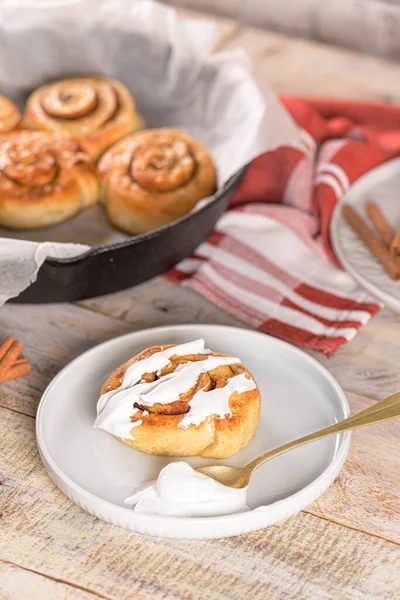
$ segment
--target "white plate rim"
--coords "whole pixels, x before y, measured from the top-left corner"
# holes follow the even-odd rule
[[[164,333],[169,333],[175,330],[189,332],[200,327],[206,334],[207,330],[234,331],[245,331],[252,335],[267,337],[270,343],[287,348],[301,356],[320,372],[334,389],[340,401],[345,417],[350,416],[350,408],[345,394],[339,384],[330,372],[314,358],[292,344],[258,331],[238,327],[198,323],[200,324],[175,325],[147,328],[112,338],[87,350],[68,363],[53,379],[46,388],[39,403],[36,418],[36,438],[39,454],[47,473],[60,490],[85,511],[102,520],[138,533],[158,537],[181,539],[215,539],[234,536],[263,528],[281,521],[295,514],[313,502],[326,491],[340,471],[346,459],[349,448],[351,432],[343,434],[332,461],[322,473],[309,484],[294,494],[265,506],[261,506],[250,511],[236,514],[210,517],[194,517],[186,518],[135,513],[131,508],[118,505],[97,496],[76,483],[61,469],[53,458],[46,444],[42,429],[43,416],[52,387],[60,376],[83,356],[94,354],[99,347],[112,346],[121,340],[150,331]],[[205,524],[209,525],[206,532]],[[182,529],[183,522],[186,526]]]
[[[347,254],[343,249],[339,237],[339,224],[342,219],[341,214],[341,210],[342,204],[348,201],[348,193],[360,190],[373,185],[379,178],[389,177],[393,171],[400,170],[400,158],[395,158],[374,168],[356,180],[337,202],[334,208],[329,228],[329,234],[334,252],[345,270],[364,288],[379,300],[397,312],[400,312],[400,299],[396,298],[391,294],[386,292],[363,276],[347,259]],[[357,204],[350,201],[351,205]],[[372,256],[370,260],[376,260]]]

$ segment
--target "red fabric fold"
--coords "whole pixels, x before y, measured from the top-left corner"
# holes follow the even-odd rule
[[[380,304],[342,271],[334,255],[329,238],[329,224],[337,201],[359,177],[386,161],[400,155],[400,106],[343,100],[284,97],[280,100],[297,123],[301,131],[302,145],[287,146],[265,153],[253,160],[238,187],[227,212],[221,219],[209,240],[200,246],[193,257],[176,266],[167,276],[173,282],[195,290],[228,312],[263,331],[301,346],[330,354],[352,338],[357,332],[380,308]]]

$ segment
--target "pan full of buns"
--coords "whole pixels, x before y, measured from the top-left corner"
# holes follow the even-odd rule
[[[237,173],[222,189],[217,188],[217,171],[210,153],[195,137],[180,129],[165,127],[147,127],[144,117],[138,112],[133,94],[122,82],[103,76],[82,76],[55,80],[40,86],[29,94],[23,107],[18,107],[4,95],[0,95],[0,228],[11,236],[23,232],[29,240],[30,232],[44,229],[49,230],[62,223],[74,227],[74,217],[97,205],[108,225],[124,235],[121,241],[94,246],[77,257],[65,259],[48,258],[40,270],[37,280],[14,301],[25,303],[71,301],[110,293],[142,282],[164,272],[186,257],[211,233],[216,222],[227,206],[244,169]],[[213,201],[199,203],[211,196]]]

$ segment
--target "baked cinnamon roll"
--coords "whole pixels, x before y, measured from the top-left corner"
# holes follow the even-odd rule
[[[121,83],[113,79],[97,77],[83,77],[52,82],[39,88],[30,95],[27,102],[23,121],[25,127],[33,129],[41,129],[67,133],[79,140],[85,150],[93,159],[97,159],[108,147],[124,136],[143,128],[145,124],[143,119],[136,111],[134,99],[127,88]]]
[[[4,96],[0,94],[0,134],[7,132],[12,131],[18,128],[20,124],[21,120],[21,115],[19,110],[11,100]]]
[[[31,229],[42,228],[62,222],[82,210],[97,202],[99,195],[99,186],[94,164],[90,158],[81,148],[78,142],[61,134],[23,130],[0,135],[0,225],[14,229]]]
[[[108,431],[129,446],[150,454],[169,456],[201,456],[205,458],[224,458],[232,455],[250,442],[257,428],[260,410],[260,393],[250,372],[241,364],[240,359],[204,349],[204,340],[200,339],[186,344],[151,347],[138,354],[116,370],[103,385],[97,407],[97,418],[94,426]]]
[[[173,221],[189,212],[199,200],[213,194],[216,188],[216,175],[211,157],[199,142],[189,135],[178,130],[166,128],[162,129],[145,130],[129,136],[118,142],[105,153],[99,162],[98,167],[102,184],[102,199],[110,222],[116,227],[130,234],[137,234],[149,231]]]

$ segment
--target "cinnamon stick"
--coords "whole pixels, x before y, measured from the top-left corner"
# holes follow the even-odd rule
[[[0,382],[4,376],[6,371],[11,367],[18,358],[23,348],[24,347],[22,343],[16,340],[12,340],[11,346],[10,343],[10,338],[6,338],[5,343],[7,349],[5,353],[3,348],[3,356],[0,360]],[[3,347],[4,342],[1,346]]]
[[[367,213],[383,241],[385,245],[389,248],[391,244],[394,237],[394,233],[391,227],[387,221],[380,208],[377,204],[372,202],[367,205]]]
[[[11,337],[9,336],[5,338],[5,339],[0,345],[0,362],[2,361],[11,347],[15,340]]]
[[[392,255],[397,256],[395,255],[400,254],[400,227],[395,234],[392,241],[391,240],[390,248]]]
[[[31,367],[27,359],[19,356],[23,348],[23,344],[9,336],[0,344],[0,382],[29,374],[31,371]]]
[[[22,357],[20,358],[19,358],[15,361],[14,366],[20,365],[23,364],[29,364],[28,359]]]
[[[24,359],[25,362],[20,364],[16,364],[10,367],[2,374],[0,378],[0,383],[8,380],[14,379],[25,376],[31,373],[31,366],[27,360],[28,359]]]
[[[348,204],[344,204],[342,208],[342,215],[344,219],[357,235],[359,238],[382,265],[393,280],[400,280],[400,266],[398,265],[389,251],[377,236],[369,227],[363,218]]]

